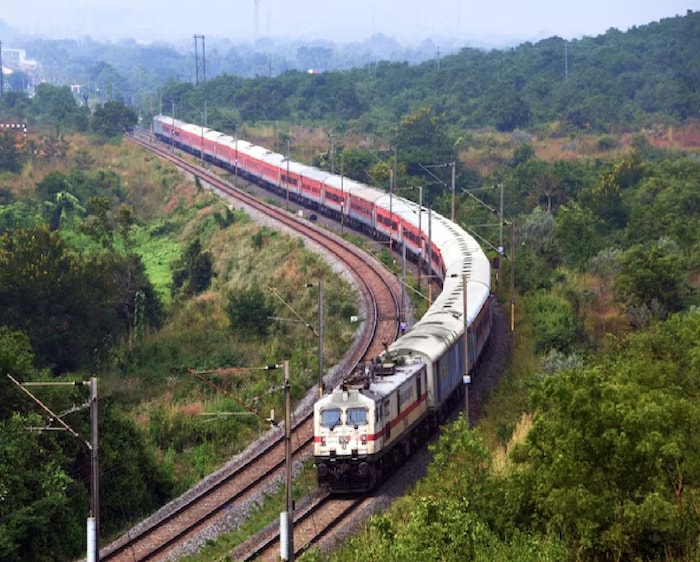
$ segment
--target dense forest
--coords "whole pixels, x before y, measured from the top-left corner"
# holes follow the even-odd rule
[[[493,291],[502,303],[517,302],[515,351],[503,384],[489,398],[482,421],[470,430],[461,421],[444,428],[428,477],[392,510],[377,516],[335,556],[340,560],[697,560],[700,535],[700,462],[698,443],[700,224],[700,13],[566,43],[555,38],[502,51],[467,50],[422,64],[380,62],[352,70],[311,75],[295,71],[253,79],[224,74],[197,86],[173,79],[158,90],[140,90],[138,98],[119,95],[96,104],[74,96],[69,87],[41,84],[33,97],[10,91],[0,101],[0,121],[29,123],[27,136],[20,130],[0,133],[0,405],[0,560],[68,560],[84,552],[84,524],[89,502],[89,453],[81,441],[49,430],[53,424],[5,375],[29,382],[80,380],[99,373],[103,542],[207,474],[258,434],[269,408],[280,408],[281,397],[268,393],[270,381],[250,374],[240,379],[210,379],[227,392],[226,397],[190,377],[187,368],[216,369],[274,363],[291,356],[296,398],[314,383],[317,366],[304,331],[273,319],[286,310],[260,287],[303,285],[306,280],[323,278],[328,316],[326,365],[341,356],[353,333],[345,320],[356,311],[352,291],[299,242],[260,226],[120,138],[159,109],[290,152],[292,156],[388,188],[392,175],[401,194],[415,199],[420,185],[427,205],[459,222],[479,239],[498,268]],[[80,388],[43,390],[42,396],[83,436],[90,433]],[[316,316],[314,290],[283,292],[292,307]],[[251,415],[203,424],[201,414],[242,410]],[[393,258],[383,249],[377,256],[391,267]],[[515,293],[502,283],[513,272]],[[249,330],[250,318],[267,319]]]

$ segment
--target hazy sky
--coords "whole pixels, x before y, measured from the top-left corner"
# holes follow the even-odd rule
[[[171,0],[4,0],[0,18],[21,32],[36,33],[53,38],[62,37],[80,38],[88,35],[95,39],[117,39],[130,37],[145,41],[190,38],[197,33],[208,38],[225,37],[237,42],[253,39],[256,35],[277,38],[331,39],[337,41],[362,40],[378,32],[405,42],[417,42],[425,38],[457,37],[466,42],[495,38],[538,39],[555,35],[566,38],[597,35],[613,27],[621,30],[700,9],[700,0],[480,0],[248,0],[201,0],[197,1]]]

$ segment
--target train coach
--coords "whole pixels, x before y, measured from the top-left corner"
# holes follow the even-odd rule
[[[394,194],[300,163],[255,144],[161,115],[154,118],[154,132],[157,138],[225,168],[308,207],[332,217],[340,218],[347,224],[405,251],[442,290],[425,315],[372,362],[350,377],[329,394],[319,399],[314,407],[314,455],[319,483],[336,492],[363,492],[370,490],[405,459],[447,415],[462,395],[465,377],[473,373],[484,353],[492,328],[493,300],[490,290],[490,264],[476,240],[456,224],[441,215]]]

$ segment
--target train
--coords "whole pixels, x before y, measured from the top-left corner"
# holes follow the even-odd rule
[[[490,262],[478,242],[461,227],[438,213],[390,192],[292,160],[287,156],[239,138],[163,115],[156,115],[152,123],[155,137],[315,211],[338,220],[402,251],[431,279],[441,284],[442,290],[423,317],[407,329],[378,356],[344,377],[342,383],[314,403],[314,460],[319,485],[335,493],[364,493],[372,490],[409,457],[446,418],[463,396],[465,385],[483,357],[492,330],[494,300],[491,290]]]

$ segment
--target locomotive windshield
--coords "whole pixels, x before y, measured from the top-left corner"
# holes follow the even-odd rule
[[[321,420],[320,422],[322,426],[330,427],[332,429],[340,423],[341,415],[341,410],[338,408],[331,409],[325,409],[321,411]]]
[[[365,408],[348,408],[346,412],[346,425],[365,425],[367,422],[367,412]]]

